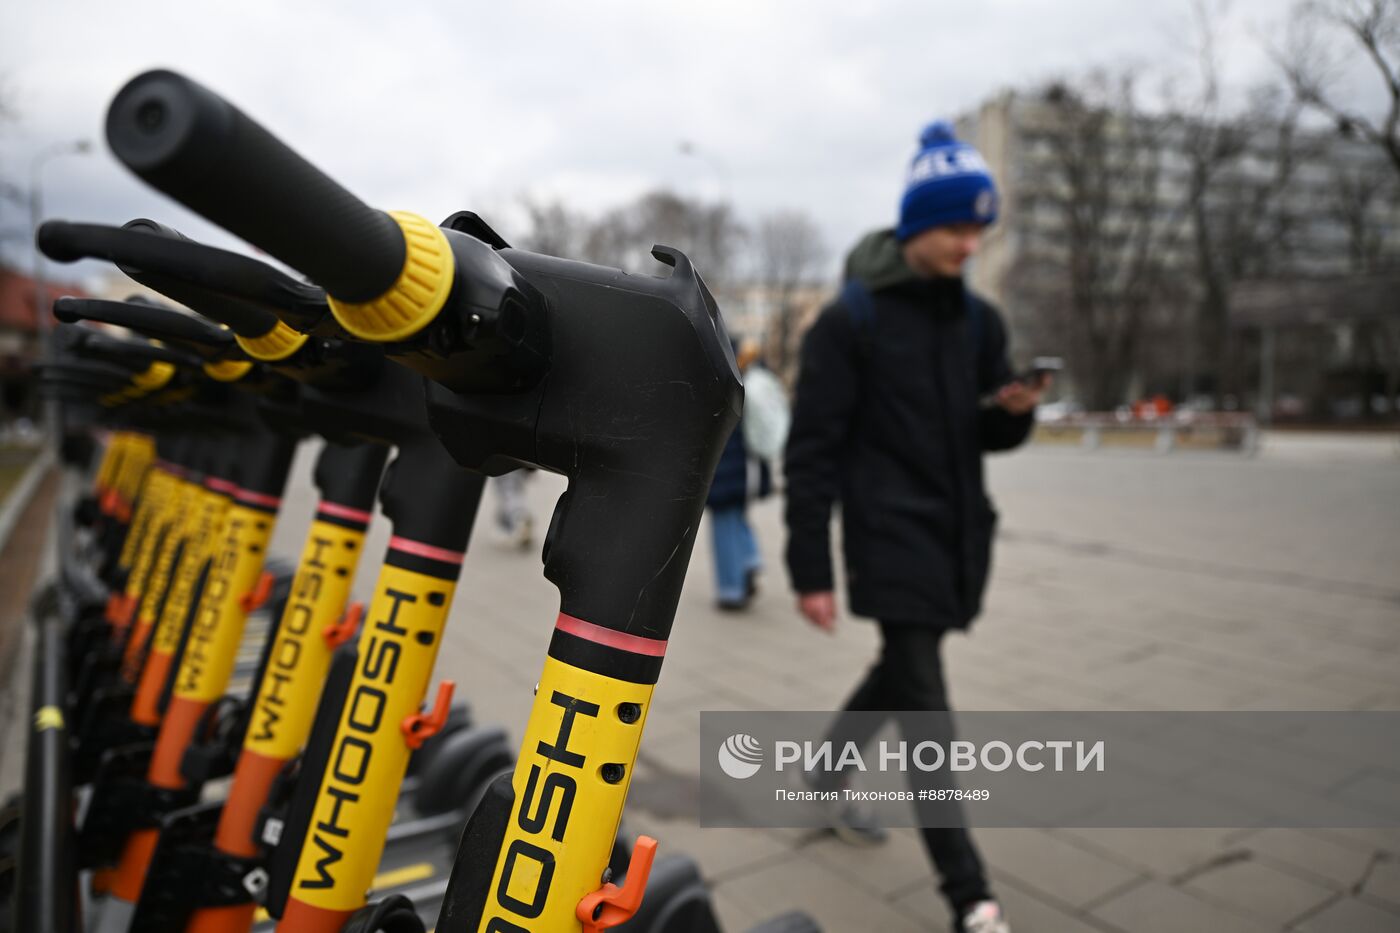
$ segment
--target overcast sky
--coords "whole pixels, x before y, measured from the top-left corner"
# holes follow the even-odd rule
[[[961,114],[1005,87],[1024,87],[1098,66],[1143,65],[1165,71],[1185,67],[1191,32],[1191,0],[1001,0],[864,3],[774,2],[436,2],[343,0],[176,2],[169,0],[4,0],[0,74],[18,118],[0,126],[0,179],[27,190],[33,153],[58,141],[93,139],[92,154],[48,162],[43,185],[45,216],[119,223],[143,214],[228,246],[229,240],[120,170],[99,136],[107,102],[125,80],[148,67],[173,67],[217,90],[374,206],[415,210],[437,221],[457,209],[474,209],[508,233],[518,233],[520,195],[557,196],[584,210],[602,210],[658,185],[705,197],[727,196],[747,219],[774,208],[801,207],[816,217],[835,255],[867,228],[890,224],[918,129],[930,118]],[[1272,73],[1258,39],[1287,16],[1287,0],[1237,0],[1228,6],[1220,43],[1229,84],[1240,89]],[[27,209],[0,198],[0,247],[11,261],[22,260]],[[693,142],[695,155],[682,154],[680,141]]]

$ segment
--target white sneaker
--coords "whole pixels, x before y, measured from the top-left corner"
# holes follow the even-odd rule
[[[854,847],[872,847],[884,844],[888,838],[888,833],[880,824],[874,809],[867,801],[845,800],[842,794],[837,800],[824,800],[817,803],[822,809],[832,831],[843,842]],[[847,788],[858,789],[859,785],[855,777],[849,775],[842,777],[834,789],[840,791]],[[818,789],[797,771],[799,785],[805,790]]]
[[[522,550],[527,550],[533,545],[533,520],[532,516],[526,515],[521,519],[513,537],[515,545]]]
[[[1010,927],[1004,918],[999,904],[991,899],[975,903],[963,916],[958,927],[958,933],[1010,933]]]

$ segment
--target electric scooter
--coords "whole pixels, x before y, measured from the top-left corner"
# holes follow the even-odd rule
[[[723,441],[737,419],[741,389],[718,310],[684,256],[658,248],[656,256],[674,269],[669,278],[655,279],[513,250],[474,214],[458,213],[440,228],[411,215],[386,215],[365,207],[212,93],[166,71],[139,77],[119,94],[108,117],[108,136],[118,157],[154,185],[310,276],[325,292],[318,305],[315,286],[277,293],[203,267],[201,285],[263,306],[303,335],[378,344],[386,357],[424,375],[428,424],[459,464],[486,474],[530,464],[570,478],[546,540],[546,574],[561,590],[561,610],[516,770],[492,783],[464,833],[438,922],[439,929],[605,929],[636,913],[655,844],[643,839],[621,889],[603,877],[710,476]],[[394,899],[365,906],[366,869],[377,864],[385,831],[378,818],[363,818],[362,783],[391,799],[406,766],[400,717],[368,692],[389,686],[369,670],[376,655],[368,652],[352,673],[282,917],[285,929],[388,929],[407,920]],[[396,645],[402,658],[413,648],[396,630],[405,599],[390,597],[369,615],[383,634],[380,658]],[[183,265],[156,256],[147,268],[179,277]],[[357,741],[364,773],[338,771]],[[439,568],[419,565],[430,586],[450,586]],[[441,618],[404,619],[425,627],[436,645]],[[420,700],[429,674],[414,667]],[[402,590],[421,600],[435,591]]]
[[[170,857],[161,860],[158,853],[153,862],[167,865],[174,876],[166,879],[158,874],[145,886],[157,894],[149,899],[149,911],[138,910],[132,921],[133,928],[159,928],[172,922],[171,911],[200,901],[200,884],[179,883],[202,875],[197,869],[202,865],[211,868],[204,874],[207,899],[227,910],[212,909],[209,916],[216,919],[223,915],[222,922],[240,923],[245,930],[252,913],[251,897],[235,882],[242,871],[250,867],[245,864],[253,855],[250,833],[268,784],[285,762],[286,755],[272,767],[258,759],[272,757],[260,754],[252,748],[259,733],[251,733],[232,788],[228,805],[221,808],[222,816],[216,836],[216,846],[226,858],[210,866],[208,858],[198,858],[199,848],[183,826],[168,834],[171,840]],[[475,750],[458,745],[453,747],[460,750],[444,756],[433,756],[432,763],[422,765],[426,775],[433,776],[433,768],[452,769],[453,774],[460,775],[463,768],[485,754],[488,761],[494,745],[501,745],[504,737],[497,733],[493,742],[476,735]],[[105,318],[115,323],[132,324],[124,317],[125,307],[85,302],[65,304],[60,313],[74,314],[78,311]],[[355,509],[348,512],[338,504],[323,505],[323,515],[328,508],[336,519],[367,519],[368,513]],[[397,827],[399,839],[407,843],[425,835],[431,827],[419,824],[417,834],[410,825]],[[297,730],[294,723],[284,730],[279,718],[277,724],[283,744],[295,751]],[[319,690],[323,680],[324,665],[319,673],[312,667],[310,677],[302,677],[303,689]],[[278,672],[276,676],[263,680],[264,685],[274,691],[281,690],[292,679],[284,672]],[[217,807],[205,807],[196,812],[183,813],[180,818],[186,821],[197,818],[206,822],[210,812],[220,812]],[[463,817],[459,815],[454,819],[438,817],[437,834],[447,839],[442,827],[460,823]],[[400,418],[396,439],[404,440],[412,429],[411,422]],[[265,707],[265,701],[286,708],[286,698],[282,696],[259,697],[259,707]],[[159,321],[152,318],[149,312],[143,312],[146,318],[140,323],[149,330],[158,329]],[[314,706],[314,692],[309,701],[299,705],[307,719]],[[401,453],[400,461],[406,471],[416,458]],[[432,477],[403,473],[411,484]],[[240,776],[248,778],[248,761],[255,762],[254,778],[240,781]],[[386,406],[385,423],[393,422],[393,406]],[[370,476],[366,488],[371,491],[376,484],[377,471]],[[240,898],[230,896],[230,891],[242,892],[241,903],[222,903]],[[432,725],[440,729],[442,712],[439,708]],[[343,475],[352,479],[358,472],[352,469]],[[167,820],[166,831],[177,829],[171,822]],[[229,919],[231,914],[245,914],[241,919]],[[424,727],[421,738],[426,739],[430,730]],[[364,418],[356,426],[364,433]],[[231,852],[227,850],[239,846],[245,851]],[[430,453],[436,451],[436,444],[426,447]],[[407,410],[421,413],[421,405]],[[343,642],[353,629],[338,638]],[[443,784],[443,778],[435,778],[437,784]],[[479,487],[480,479],[475,479],[473,484]],[[439,455],[438,459],[445,464],[447,460]],[[449,466],[453,474],[461,473]],[[302,652],[300,647],[296,650],[299,658]],[[260,747],[268,747],[265,740]],[[425,751],[433,752],[430,745]],[[325,473],[318,469],[318,476]]]
[[[669,279],[640,279],[616,271],[512,250],[474,214],[457,214],[440,228],[412,215],[379,213],[364,206],[210,91],[168,72],[152,72],[127,84],[109,110],[108,137],[119,158],[149,183],[305,273],[326,290],[327,312],[309,326],[384,345],[386,355],[429,377],[429,418],[436,432],[460,464],[489,473],[527,464],[563,473],[572,480],[546,538],[546,575],[561,588],[561,612],[517,770],[492,786],[463,838],[439,928],[508,928],[522,920],[554,930],[596,925],[617,893],[598,885],[611,845],[703,501],[722,442],[737,419],[741,387],[716,306],[683,255],[658,248],[655,255],[675,269]],[[358,899],[320,899],[304,857],[283,922],[290,929],[342,929]],[[513,886],[517,869],[534,877],[533,891]],[[547,819],[555,796],[571,804]],[[277,165],[276,172],[250,173],[253,164]]]

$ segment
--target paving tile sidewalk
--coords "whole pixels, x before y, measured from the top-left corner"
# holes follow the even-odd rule
[[[987,611],[970,635],[950,638],[946,658],[954,703],[960,709],[1400,709],[1400,509],[1400,468],[1382,457],[1347,457],[1343,444],[1324,457],[1124,454],[1033,449],[993,461],[989,475],[1004,521]],[[948,923],[915,832],[899,829],[884,847],[854,851],[826,835],[794,830],[706,830],[696,824],[699,712],[708,709],[831,709],[842,701],[875,653],[875,631],[863,622],[844,618],[832,637],[813,632],[796,617],[781,569],[780,504],[770,500],[752,509],[768,572],[753,611],[737,616],[712,609],[708,528],[703,526],[628,801],[627,831],[657,835],[665,851],[685,851],[699,861],[726,929],[736,931],[784,909],[804,908],[830,931],[942,931]],[[1400,931],[1400,832],[1392,830],[1057,830],[978,830],[992,879],[1019,933],[1151,933],[1155,931]],[[556,590],[541,577],[537,547],[523,553],[494,530],[488,491],[442,649],[438,676],[455,678],[482,722],[500,722],[519,737],[558,608]],[[315,450],[302,450],[272,551],[294,557],[314,505],[309,476]],[[542,529],[563,483],[540,474],[528,492]],[[367,560],[356,581],[357,597],[368,597],[376,568]],[[365,552],[382,553],[388,528],[378,521]]]
[[[991,477],[1004,525],[987,612],[968,637],[952,637],[946,653],[954,704],[962,709],[1398,709],[1400,700],[1400,577],[1393,572],[1400,541],[1400,469],[1383,458],[1160,456],[1033,449],[992,462]],[[830,931],[945,930],[947,921],[916,834],[903,829],[874,851],[847,849],[830,837],[797,831],[700,829],[695,821],[699,712],[706,709],[832,709],[856,682],[877,647],[872,626],[845,618],[833,637],[811,631],[795,616],[781,570],[781,506],[772,500],[752,509],[768,570],[754,611],[736,616],[712,609],[708,529],[702,528],[629,799],[627,828],[660,837],[663,851],[686,851],[699,860],[727,929],[740,930],[782,909],[805,908]],[[1017,931],[1400,931],[1400,832],[1297,830],[982,830],[976,835]],[[456,677],[482,717],[520,730],[558,606],[553,588],[539,575],[538,551],[513,551],[490,524],[489,498],[465,570],[440,664],[442,674]],[[529,494],[543,525],[562,481],[540,475]]]

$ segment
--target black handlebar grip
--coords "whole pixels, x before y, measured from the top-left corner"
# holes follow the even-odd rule
[[[107,141],[116,157],[143,180],[193,210],[312,278],[337,300],[350,303],[369,302],[387,292],[398,279],[404,265],[406,246],[399,225],[387,214],[367,206],[217,94],[183,76],[166,70],[153,70],[133,78],[115,95],[106,118]]]
[[[235,342],[232,333],[218,328],[199,318],[172,310],[139,303],[63,297],[54,302],[54,315],[60,321],[67,323],[88,320],[124,327],[155,339],[165,339],[198,345],[222,348]]]
[[[159,346],[150,342],[129,340],[94,332],[85,334],[77,349],[100,357],[129,362],[143,367],[156,362],[163,362],[190,369],[198,369],[202,362],[197,356],[165,346]]]

